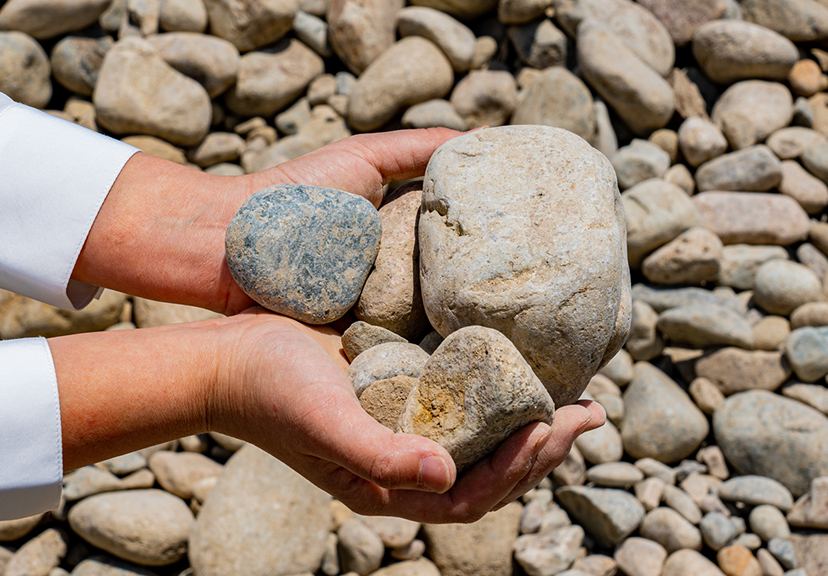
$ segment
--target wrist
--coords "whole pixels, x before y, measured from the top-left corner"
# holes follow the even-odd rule
[[[210,336],[210,323],[206,322],[141,330],[81,334],[49,339],[58,383],[65,471],[142,448],[207,430],[208,424],[207,402],[215,373]]]

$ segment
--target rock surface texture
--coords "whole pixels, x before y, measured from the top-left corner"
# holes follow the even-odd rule
[[[447,337],[425,364],[416,386],[408,398],[400,419],[400,428],[402,432],[424,436],[436,441],[446,448],[460,472],[481,459],[519,428],[535,421],[551,423],[555,407],[546,390],[517,350],[505,336],[495,330],[478,326],[473,326],[457,330]]]
[[[227,261],[234,278],[248,295],[268,309],[314,324],[323,324],[339,318],[354,305],[378,252],[381,233],[381,221],[375,209],[367,200],[338,190],[300,185],[279,185],[262,190],[250,197],[231,222],[226,237]]]
[[[478,325],[498,329],[516,345],[559,406],[575,402],[593,374],[618,351],[628,332],[630,308],[622,213],[611,166],[584,141],[562,130],[542,127],[510,127],[483,131],[452,140],[433,155],[425,176],[422,213],[419,226],[421,288],[428,319],[444,337],[465,326]],[[514,168],[519,165],[526,169],[516,180]]]

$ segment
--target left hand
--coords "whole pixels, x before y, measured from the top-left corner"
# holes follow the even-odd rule
[[[151,299],[198,306],[229,315],[235,314],[255,304],[234,282],[226,265],[224,243],[226,229],[232,217],[247,198],[260,189],[280,183],[298,183],[335,188],[363,196],[378,207],[382,199],[382,186],[388,182],[421,176],[433,152],[444,142],[461,134],[448,129],[434,128],[352,136],[291,161],[258,173],[236,177],[215,176],[138,152],[130,159],[116,180],[95,221],[72,274],[73,279]]]

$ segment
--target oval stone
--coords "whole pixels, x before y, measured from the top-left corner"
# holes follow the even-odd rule
[[[233,277],[245,293],[266,308],[310,324],[325,324],[341,317],[354,305],[377,255],[381,234],[381,220],[374,206],[364,198],[335,189],[291,184],[281,184],[261,190],[247,200],[230,222],[225,241],[227,263]]]
[[[770,477],[782,483],[797,497],[809,491],[811,481],[815,478],[828,475],[828,418],[816,410],[801,403],[767,391],[749,391],[732,395],[714,412],[713,425],[716,441],[730,464],[741,474],[752,474]]]
[[[422,214],[419,225],[421,291],[427,314],[434,328],[444,337],[465,326],[478,325],[498,329],[513,342],[549,391],[557,407],[575,402],[591,378],[621,347],[629,328],[631,302],[623,214],[613,168],[603,155],[572,133],[551,127],[511,126],[478,131],[446,142],[431,158],[425,176]]]

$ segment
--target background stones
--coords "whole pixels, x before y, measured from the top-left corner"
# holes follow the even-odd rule
[[[167,567],[150,567],[117,559],[89,542],[65,520],[74,509],[97,497],[151,489],[188,495],[184,505],[214,532],[215,561],[226,572],[257,573],[252,563],[285,542],[279,561],[298,549],[310,554],[281,566],[285,576],[309,571],[334,576],[353,568],[383,576],[455,574],[517,574],[564,570],[566,576],[609,575],[614,569],[631,576],[752,574],[757,562],[768,575],[828,572],[824,541],[828,520],[821,440],[828,411],[826,305],[828,136],[827,63],[821,45],[828,37],[828,10],[816,0],[590,0],[347,0],[259,0],[242,5],[223,0],[6,1],[0,10],[0,89],[67,121],[120,138],[149,153],[215,175],[240,175],[273,166],[363,130],[348,118],[392,90],[380,130],[410,127],[468,128],[532,122],[572,130],[614,161],[628,223],[627,247],[633,274],[631,337],[601,371],[615,383],[593,378],[585,396],[605,405],[610,421],[579,438],[563,464],[518,502],[471,525],[427,526],[390,519],[354,518],[360,538],[343,538],[344,509],[317,492],[271,526],[272,510],[285,500],[251,482],[235,482],[228,514],[201,516],[215,494],[228,499],[227,490],[214,491],[223,463],[245,443],[219,434],[193,436],[66,474],[65,504],[53,513],[0,524],[0,570],[12,574],[185,574],[197,565],[184,558]],[[667,465],[626,452],[621,432],[639,419],[642,402],[625,402],[625,388],[637,387],[632,361],[645,361],[687,393],[713,430],[684,458]],[[213,312],[108,292],[83,311],[66,312],[0,291],[0,338],[154,326],[217,316]],[[360,398],[369,410],[393,415],[385,425],[394,426],[409,387],[443,338],[426,324],[408,334],[403,322],[391,326],[406,338],[372,324],[356,326],[343,344],[370,388]],[[602,529],[566,512],[554,490],[588,483],[634,497],[651,515],[615,547],[598,544]],[[117,110],[94,97],[104,60],[114,47],[140,56],[141,66],[105,75],[118,86]],[[409,34],[433,47],[427,60],[401,54],[352,99],[368,65]],[[756,280],[758,268],[775,259],[795,265],[791,273]],[[402,303],[407,289],[374,290],[376,301]],[[779,496],[778,481],[798,484],[794,507]],[[151,532],[175,533],[175,522],[155,514]],[[108,118],[134,118],[139,112],[148,123],[116,129]],[[804,302],[788,312],[769,313],[770,302]],[[408,221],[400,238],[399,265],[413,235]],[[664,417],[664,437],[691,412]],[[421,84],[430,100],[411,105],[406,100]],[[741,396],[768,398],[772,409],[753,401],[730,407]],[[680,403],[664,400],[651,409],[667,414]],[[523,169],[513,179],[546,179],[546,175]],[[340,562],[339,550],[365,558],[361,563]],[[424,9],[413,30],[397,24]],[[394,353],[370,353],[375,346],[391,342]],[[754,487],[735,495],[731,478]],[[515,540],[523,534],[531,544],[516,554]],[[752,486],[757,472],[767,481],[774,489]],[[141,74],[150,61],[166,75]],[[497,220],[502,227],[513,211],[510,203]],[[470,184],[470,194],[486,189],[481,178]],[[322,527],[310,536],[301,530],[309,523]],[[593,497],[595,518],[607,514]],[[272,475],[264,464],[251,477]],[[412,198],[407,217],[416,216],[417,202]],[[722,348],[721,337],[739,335]]]

